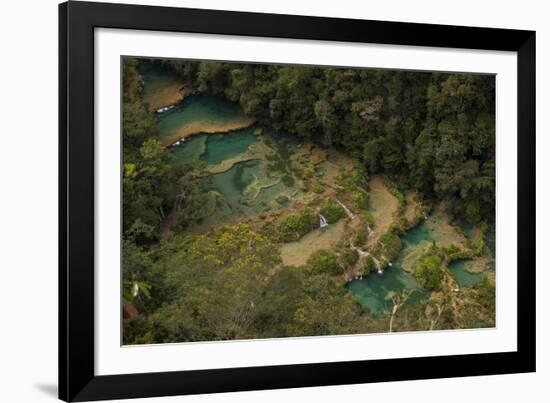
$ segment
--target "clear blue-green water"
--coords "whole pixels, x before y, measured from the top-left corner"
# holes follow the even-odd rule
[[[476,273],[471,271],[474,265],[471,260],[458,260],[450,263],[448,268],[454,278],[461,287],[471,287],[477,285],[483,280],[484,274],[482,273]],[[435,240],[437,241],[437,235],[423,223],[409,231],[401,238],[405,249],[419,245],[421,242],[426,241],[431,242]],[[490,227],[486,232],[485,237],[485,241],[493,257],[495,252],[495,238],[494,227]],[[494,269],[494,261],[490,263]]]
[[[230,101],[224,98],[208,94],[197,94],[186,97],[184,101],[179,104],[174,108],[160,115],[158,122],[159,137],[169,137],[192,133],[197,133],[203,131],[216,131],[217,126],[221,131],[225,131],[224,125],[245,119],[244,113],[238,104]]]
[[[429,228],[421,224],[414,228],[408,231],[401,238],[403,249],[401,254],[391,267],[386,268],[383,274],[371,273],[360,280],[354,280],[346,286],[356,297],[360,303],[368,308],[370,312],[376,315],[391,310],[392,304],[391,300],[386,299],[390,291],[398,292],[405,289],[412,289],[414,291],[406,302],[410,306],[429,298],[430,293],[419,285],[414,277],[401,268],[401,261],[405,254],[406,249],[417,246],[424,241],[432,241],[433,237]]]
[[[186,162],[196,160],[202,160],[208,165],[217,165],[225,160],[233,158],[245,152],[249,146],[259,141],[252,128],[248,128],[237,131],[221,134],[204,134],[192,136],[178,146],[172,147],[170,151],[178,161]]]
[[[291,199],[301,193],[296,187],[284,185],[279,175],[272,167],[274,162],[266,159],[257,159],[237,163],[225,172],[200,179],[204,188],[216,195],[216,208],[212,215],[204,219],[204,224],[216,224],[250,214],[257,214],[281,207],[275,201],[280,196],[285,196]],[[404,251],[392,266],[385,270],[383,274],[372,273],[361,280],[352,281],[345,286],[357,297],[358,301],[376,315],[391,310],[392,305],[391,300],[387,299],[389,291],[398,292],[404,289],[415,290],[407,301],[407,305],[413,305],[429,298],[430,293],[418,285],[414,277],[400,267]],[[206,94],[190,96],[174,109],[159,116],[159,131],[161,136],[169,136],[186,126],[199,127],[205,125],[213,127],[244,117],[239,105],[225,99]],[[171,148],[170,152],[180,161],[202,160],[208,165],[215,165],[244,153],[253,144],[259,140],[252,127],[224,134],[201,134],[190,137],[179,146]],[[284,161],[288,159],[299,143],[296,137],[274,132],[269,132],[264,130],[264,141],[277,151],[278,158]],[[402,236],[403,250],[425,246],[426,241],[430,242],[437,238],[426,225],[421,224]],[[452,263],[449,269],[461,286],[471,286],[480,281],[482,275],[468,273],[468,261]],[[494,254],[494,236],[491,250]],[[486,241],[491,249],[490,239]]]
[[[272,168],[272,162],[260,155],[258,159],[238,162],[224,172],[207,176],[201,179],[204,190],[216,196],[216,207],[212,214],[200,223],[208,225],[232,221],[243,215],[257,214],[282,207],[278,200],[291,200],[302,192],[292,185],[285,185],[282,180],[282,174]],[[209,165],[216,165],[245,153],[251,145],[260,141],[259,136],[255,134],[257,127],[249,127],[244,129],[223,133],[196,134],[168,149],[177,161],[184,162],[200,160]],[[161,135],[169,135],[184,125],[200,125],[206,122],[221,123],[240,119],[244,116],[239,106],[222,98],[206,94],[190,96],[175,108],[159,116],[159,128]],[[264,130],[263,140],[272,147],[275,154],[284,159],[290,157],[292,147],[296,146],[296,140],[284,134]]]
[[[421,242],[426,241],[432,242],[435,239],[431,229],[429,229],[423,222],[405,233],[401,238],[404,248],[408,246],[415,246],[420,244]]]
[[[267,161],[258,159],[238,163],[226,172],[208,176],[203,179],[205,190],[213,192],[218,195],[216,211],[204,220],[203,224],[213,224],[233,220],[239,216],[257,214],[282,207],[276,200],[278,196],[285,196],[290,200],[302,192],[291,186],[285,185],[279,176],[273,174]]]
[[[180,162],[187,162],[200,160],[202,155],[205,153],[206,149],[207,135],[197,135],[188,139],[183,143],[179,146],[169,148],[170,153],[175,156],[176,160]]]
[[[386,269],[383,274],[372,273],[360,280],[355,280],[348,284],[347,288],[353,293],[361,304],[366,307],[375,315],[391,309],[392,303],[386,299],[388,292],[409,289],[415,290],[406,304],[412,305],[429,298],[430,293],[419,285],[413,276],[405,271],[400,266],[406,255],[414,265],[414,253],[410,252],[416,248],[423,248],[428,244],[438,239],[438,235],[423,222],[414,228],[406,232],[401,238],[403,248],[398,258],[394,263],[393,267]],[[477,285],[483,280],[484,274],[470,272],[472,261],[466,260],[450,262],[449,270],[457,282],[461,287],[471,287]],[[488,230],[485,240],[494,257],[494,230]]]
[[[448,268],[457,282],[462,287],[472,287],[480,283],[483,279],[485,275],[484,273],[479,273],[474,271],[474,265],[472,260],[458,260],[450,263]],[[492,258],[487,261],[487,269],[495,271],[495,258],[496,247],[495,238],[495,229],[494,225],[489,227],[485,233],[484,238],[485,243],[489,250]]]
[[[458,284],[462,287],[471,287],[478,284],[483,280],[484,274],[482,273],[473,273],[468,270],[472,266],[472,261],[468,260],[458,260],[450,263],[448,267],[449,270]]]
[[[218,164],[225,160],[235,157],[245,152],[249,146],[257,142],[258,140],[252,129],[247,129],[234,133],[208,135],[207,139],[205,152],[200,158],[209,165],[213,165]]]
[[[388,292],[398,292],[405,289],[410,289],[414,290],[408,299],[406,305],[411,306],[421,301],[428,299],[430,294],[427,290],[421,288],[413,277],[396,265],[385,270],[382,274],[372,273],[360,280],[355,280],[347,284],[346,288],[353,293],[361,305],[366,306],[372,314],[377,315],[392,311],[392,302],[388,297]]]

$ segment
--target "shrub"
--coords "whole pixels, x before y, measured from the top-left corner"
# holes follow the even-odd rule
[[[384,182],[390,193],[394,195],[399,201],[401,207],[405,207],[406,205],[406,199],[404,195],[399,189],[396,183],[386,176],[385,178],[384,176]]]
[[[357,190],[352,193],[353,203],[354,206],[356,210],[366,210],[368,207],[368,195],[360,191]]]
[[[356,186],[363,188],[366,188],[368,184],[368,176],[365,167],[361,164],[356,162],[351,172],[350,178],[352,183]]]
[[[371,213],[367,212],[363,212],[363,217],[366,222],[371,228],[372,230],[375,226],[375,222],[374,218]]]
[[[340,259],[342,263],[345,267],[350,268],[358,262],[359,256],[358,252],[354,249],[345,249],[340,258]]]
[[[383,247],[383,254],[388,261],[393,261],[398,255],[401,250],[402,246],[401,239],[397,233],[397,229],[393,226],[380,238],[379,244]]]
[[[326,219],[330,223],[334,223],[345,216],[345,212],[341,205],[336,202],[328,198],[326,198],[323,203],[320,212]]]
[[[361,164],[354,162],[354,165],[351,171],[340,170],[338,174],[338,181],[341,188],[339,192],[346,193],[350,193],[353,201],[354,208],[359,209],[366,209],[368,206],[368,197],[366,193],[360,190],[365,190],[368,185],[368,176],[366,170]]]
[[[453,245],[443,249],[450,261],[457,260],[464,260],[473,258],[474,254],[475,253],[471,250],[463,250],[453,244]]]
[[[465,203],[465,215],[466,219],[470,224],[474,225],[480,222],[481,218],[480,208],[479,203],[477,200],[472,200]]]
[[[483,254],[485,247],[485,242],[483,238],[481,238],[477,246],[474,250],[473,252],[476,256],[480,256]]]
[[[308,166],[304,171],[304,177],[308,179],[311,179],[315,174],[315,172],[314,167],[310,166]]]
[[[444,258],[440,249],[435,246],[431,246],[419,259],[415,266],[415,277],[421,286],[429,290],[441,290],[441,283],[443,279],[443,271],[441,268]]]
[[[361,226],[357,231],[354,238],[354,244],[358,246],[364,245],[367,240],[368,236],[368,232],[366,226]]]
[[[364,262],[362,270],[363,275],[366,275],[377,270],[377,268],[373,258],[371,256],[367,256]]]
[[[260,230],[259,233],[266,238],[273,242],[281,242],[279,230],[273,222],[266,222]]]
[[[318,250],[311,255],[308,259],[306,264],[309,269],[314,272],[335,275],[341,274],[341,270],[338,264],[337,257],[335,254],[327,250]]]
[[[324,192],[325,191],[325,187],[324,186],[321,182],[317,181],[313,186],[312,191],[319,194]]]
[[[477,287],[477,291],[476,298],[477,302],[484,307],[494,312],[496,303],[495,296],[495,286],[491,284],[487,277],[488,276],[484,276],[483,280]]]
[[[285,217],[279,227],[280,240],[284,242],[290,242],[299,240],[302,236],[306,234],[314,228],[315,228],[317,221],[315,216],[309,208],[302,208],[298,215],[291,214]]]

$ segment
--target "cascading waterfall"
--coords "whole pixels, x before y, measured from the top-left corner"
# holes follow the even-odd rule
[[[353,220],[355,218],[355,214],[352,213],[347,206],[346,206],[339,200],[335,198],[334,200],[343,208],[345,212],[348,216],[350,220]]]
[[[327,227],[328,225],[328,223],[325,217],[321,214],[319,214],[320,220],[320,227],[321,229]]]
[[[383,271],[380,266],[380,262],[371,254],[368,252],[361,249],[353,244],[353,240],[351,238],[350,240],[350,249],[357,251],[358,252],[360,261],[362,259],[370,256],[373,260],[377,268],[377,273],[379,274],[383,274]],[[359,279],[356,275],[355,279]],[[362,275],[361,278],[362,280]]]
[[[369,224],[368,222],[367,225],[366,223],[367,229],[368,237],[373,236],[371,235],[375,232],[374,231]]]

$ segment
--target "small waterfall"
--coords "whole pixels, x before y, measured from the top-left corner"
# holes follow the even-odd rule
[[[352,220],[356,217],[355,216],[342,202],[335,198],[334,200],[343,208],[345,212],[348,216],[350,220]]]
[[[169,106],[162,107],[157,109],[156,112],[159,114],[165,112],[174,108],[176,106],[174,105],[167,105]]]
[[[185,137],[183,137],[179,139],[175,141],[175,142],[168,146],[169,148],[172,147],[176,147],[185,142],[186,141]]]
[[[360,258],[364,258],[365,257],[370,256],[370,253],[362,250],[359,248],[355,246],[354,247],[353,241],[354,240],[350,239],[350,249],[357,251],[357,254],[358,252]]]
[[[320,227],[321,229],[327,227],[328,225],[328,223],[325,217],[321,214],[319,214],[320,220]]]
[[[370,226],[369,223],[366,224],[367,226],[368,237],[372,236],[372,235],[374,232]]]

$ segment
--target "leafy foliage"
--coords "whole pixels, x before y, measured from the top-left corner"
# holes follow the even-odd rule
[[[338,203],[328,198],[323,201],[320,212],[326,219],[328,223],[334,223],[341,219],[345,217],[345,212],[342,206]]]
[[[415,276],[420,285],[429,290],[439,290],[444,276],[442,265],[445,259],[444,252],[434,245],[431,245],[428,249],[419,259],[415,266]]]
[[[402,247],[401,239],[400,239],[397,228],[392,225],[385,234],[381,236],[378,249],[376,252],[377,255],[382,256],[389,262],[390,262],[396,259]]]
[[[492,312],[496,311],[495,310],[496,304],[496,294],[495,287],[489,280],[486,275],[484,276],[482,282],[478,285],[476,290],[477,292],[477,301],[485,308]]]
[[[377,270],[376,264],[371,256],[367,256],[365,259],[362,270],[362,275],[366,275]]]
[[[157,139],[157,118],[140,99],[141,85],[138,59],[123,58],[123,299],[140,313],[124,320],[124,342],[130,344],[354,333],[362,331],[387,331],[385,319],[368,316],[342,284],[338,275],[358,262],[358,253],[345,247],[339,255],[324,249],[313,254],[304,267],[282,267],[278,243],[296,240],[318,226],[318,216],[309,207],[268,224],[258,233],[243,225],[221,228],[203,236],[186,235],[185,229],[207,217],[216,206],[216,196],[201,186],[202,163],[176,163]],[[347,203],[373,227],[375,222],[368,213],[368,173],[384,173],[390,191],[405,205],[402,190],[417,190],[426,200],[444,202],[453,218],[473,224],[493,221],[495,192],[495,80],[493,76],[230,63],[165,60],[161,62],[172,69],[189,87],[223,96],[236,102],[263,127],[286,132],[310,143],[342,150],[354,159],[354,166],[339,173],[338,182]],[[468,250],[431,248],[416,263],[415,275],[420,284],[431,290],[440,290],[444,274],[443,266],[448,259],[464,259],[484,252],[483,237]],[[313,162],[304,156],[299,168],[291,166],[282,146],[277,149],[269,167],[283,175],[282,182],[290,187],[298,177],[308,189],[320,194],[327,189]],[[430,322],[424,305],[412,308],[404,307],[395,317],[395,329],[420,329]],[[393,226],[381,237],[373,256],[393,262],[402,248],[399,229]],[[481,308],[494,311],[495,287],[486,279],[471,292]],[[331,224],[346,216],[342,206],[328,197],[321,202],[320,211]],[[161,224],[171,214],[173,237],[161,240]],[[359,272],[366,274],[377,268],[371,256],[365,258]],[[368,235],[364,227],[353,234],[356,245],[365,244]],[[447,309],[438,322],[448,327],[455,325]]]
[[[309,257],[307,261],[307,266],[312,272],[317,273],[322,273],[326,274],[333,275],[341,274],[342,271],[338,264],[338,259],[336,255],[332,252],[325,250],[318,250]]]
[[[311,209],[307,208],[302,208],[298,215],[292,214],[285,217],[279,227],[279,239],[283,242],[290,242],[299,240],[301,237],[317,227],[318,223],[317,217],[313,213]]]
[[[495,79],[491,75],[451,74],[380,70],[356,70],[316,67],[264,65],[212,62],[175,61],[165,61],[187,81],[201,90],[225,96],[241,104],[245,112],[255,117],[260,123],[327,146],[335,145],[344,148],[348,154],[358,159],[369,172],[381,172],[400,177],[400,186],[411,187],[429,196],[448,201],[452,213],[473,223],[483,220],[489,221],[494,215],[495,159],[494,141],[495,125]],[[359,198],[357,208],[364,202]]]

